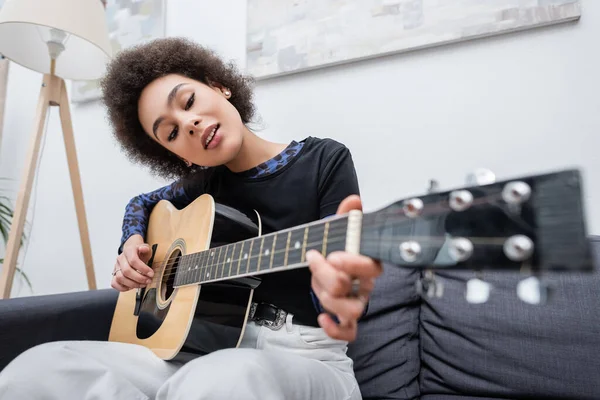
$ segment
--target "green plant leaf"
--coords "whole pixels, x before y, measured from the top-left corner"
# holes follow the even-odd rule
[[[3,194],[0,194],[0,236],[6,245],[7,244],[14,215],[14,210],[11,199],[7,196]],[[16,270],[20,278],[24,280],[33,294],[33,288],[29,278],[18,266]],[[20,239],[20,246],[23,246],[25,239],[26,241],[27,236],[24,229]],[[0,181],[8,181],[13,179],[4,178],[0,177]],[[0,257],[0,263],[4,264],[4,259]],[[4,190],[0,185],[0,192],[4,192]]]
[[[26,273],[21,269],[18,267],[16,267],[16,271],[25,282],[29,288],[32,293],[33,293],[33,288],[30,280]],[[4,259],[2,258],[0,258],[0,264],[2,264],[4,263]]]

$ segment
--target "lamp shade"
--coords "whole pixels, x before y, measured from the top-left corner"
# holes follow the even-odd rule
[[[54,44],[53,49],[60,48],[56,61],[54,73],[61,78],[77,80],[91,80],[99,78],[104,74],[107,63],[112,54],[104,7],[100,0],[6,0],[0,11],[0,53],[11,60],[28,68],[43,73],[50,73],[51,59],[48,42]]]

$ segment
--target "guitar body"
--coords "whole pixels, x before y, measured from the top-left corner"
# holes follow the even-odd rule
[[[205,194],[180,211],[167,201],[160,201],[154,208],[150,216],[146,242],[153,245],[153,255],[150,265],[154,265],[155,275],[152,283],[143,290],[131,290],[119,294],[108,340],[145,346],[162,359],[169,360],[201,355],[225,348],[237,347],[243,334],[251,302],[253,290],[257,285],[256,280],[218,282],[201,285],[195,284],[173,288],[178,259],[183,255],[198,252],[232,241],[243,240],[260,234],[260,225],[238,211],[215,203],[211,196]],[[135,316],[136,296],[142,292],[139,314]]]

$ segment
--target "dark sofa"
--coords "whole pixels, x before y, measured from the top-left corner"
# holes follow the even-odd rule
[[[555,273],[544,276],[551,289],[550,301],[544,306],[535,306],[522,302],[516,295],[517,284],[523,277],[517,273],[489,272],[483,276],[494,288],[488,302],[484,304],[469,304],[464,297],[465,282],[473,276],[470,272],[438,272],[437,277],[444,285],[444,297],[432,299],[419,297],[414,284],[421,275],[419,271],[385,265],[384,274],[378,281],[367,314],[360,325],[358,340],[350,345],[349,351],[355,362],[355,370],[365,399],[480,400],[503,399],[600,399],[600,276],[597,268],[592,274]],[[117,295],[112,289],[96,291],[13,299],[0,301],[0,370],[25,349],[41,343],[58,340],[106,340]],[[590,237],[595,260],[600,266],[600,237]]]

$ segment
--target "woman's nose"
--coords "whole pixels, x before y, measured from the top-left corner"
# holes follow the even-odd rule
[[[192,136],[199,127],[199,120],[195,120],[191,121],[189,132],[190,136],[191,134]]]

